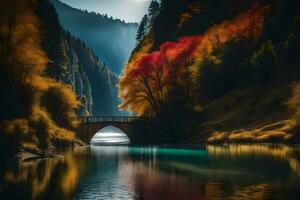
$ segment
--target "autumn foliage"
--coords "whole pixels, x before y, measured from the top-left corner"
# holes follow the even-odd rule
[[[0,51],[1,89],[11,88],[8,93],[1,95],[1,103],[6,104],[13,99],[8,99],[9,95],[14,96],[16,100],[15,107],[10,107],[1,113],[1,120],[5,119],[7,114],[16,113],[0,123],[1,127],[1,137],[0,146],[10,145],[9,142],[14,141],[19,144],[30,143],[37,145],[42,148],[46,148],[50,145],[55,145],[54,142],[64,141],[72,143],[74,136],[72,128],[77,124],[71,119],[75,117],[75,110],[79,105],[75,95],[71,87],[63,83],[59,82],[47,76],[46,71],[49,61],[45,52],[40,45],[42,34],[39,18],[36,16],[35,9],[38,2],[29,0],[18,0],[12,1],[4,0],[0,2]],[[59,108],[60,115],[53,111]],[[21,107],[20,111],[17,107]]]
[[[261,35],[264,17],[264,8],[258,4],[253,4],[252,7],[245,12],[235,17],[234,19],[225,21],[219,24],[212,26],[207,32],[202,35],[185,36],[180,38],[176,41],[162,43],[158,51],[151,51],[151,47],[145,49],[141,48],[141,50],[133,55],[125,69],[119,85],[120,91],[120,97],[124,100],[120,108],[131,111],[138,115],[156,115],[159,111],[163,103],[168,99],[173,88],[184,87],[185,89],[187,98],[193,98],[197,80],[201,71],[202,64],[205,59],[209,59],[215,62],[220,62],[212,54],[215,50],[226,43],[231,40],[239,40],[245,38],[256,38]],[[143,42],[151,46],[151,31],[147,38]]]

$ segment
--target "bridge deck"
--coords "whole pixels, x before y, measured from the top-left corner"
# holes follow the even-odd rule
[[[132,123],[138,121],[146,121],[152,119],[149,117],[144,117],[126,116],[90,116],[86,117],[78,117],[79,123]]]

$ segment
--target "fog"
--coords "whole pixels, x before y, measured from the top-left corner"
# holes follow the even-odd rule
[[[94,11],[98,13],[105,14],[114,18],[118,18],[119,19],[124,20],[127,22],[139,22],[145,13],[151,1],[152,0],[83,0],[85,1],[79,0],[60,0],[63,2],[73,7],[90,11]]]
[[[60,22],[64,28],[69,31],[73,35],[79,38],[85,42],[88,47],[92,49],[94,53],[98,56],[101,61],[106,63],[109,68],[116,74],[119,75],[123,67],[127,61],[135,45],[135,38],[138,26],[138,24],[134,23],[125,23],[119,20],[114,20],[95,13],[90,13],[86,12],[76,9],[74,9],[56,0],[51,0],[54,4],[58,14]]]

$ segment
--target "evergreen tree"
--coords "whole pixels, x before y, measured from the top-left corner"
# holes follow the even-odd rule
[[[148,13],[149,17],[147,29],[149,31],[152,27],[155,20],[159,14],[160,10],[160,5],[156,0],[152,0],[148,9]]]
[[[62,35],[64,31],[60,24],[55,8],[50,1],[41,1],[38,5],[37,13],[41,20],[43,26],[44,32],[42,42],[42,46],[45,50],[49,59],[51,61],[48,65],[47,74],[58,81],[65,81],[67,74],[67,57],[65,53],[64,41]]]
[[[275,48],[272,42],[270,40],[263,43],[258,51],[254,52],[254,53],[251,59],[251,63],[253,67],[257,69],[259,77],[260,82],[263,83],[270,81],[274,76],[280,61]]]
[[[141,21],[140,25],[138,29],[136,39],[138,44],[143,38],[144,38],[147,33],[147,32],[148,16],[146,15],[145,14]]]

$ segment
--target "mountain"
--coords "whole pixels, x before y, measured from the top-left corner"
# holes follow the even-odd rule
[[[73,131],[77,125],[77,116],[96,115],[121,115],[117,107],[118,103],[117,88],[118,79],[94,53],[80,39],[73,36],[62,28],[54,6],[47,0],[36,1],[32,0],[2,0],[0,4],[0,50],[0,123],[0,142],[1,158],[15,155],[21,145],[33,148],[46,149],[64,148],[68,146],[82,145]]]
[[[40,3],[40,8],[38,9],[38,13],[43,23],[44,31],[43,45],[51,61],[47,71],[49,75],[59,80],[71,85],[82,105],[78,112],[79,116],[92,115],[98,116],[103,115],[117,115],[121,114],[117,108],[119,101],[117,93],[117,87],[118,79],[96,55],[94,54],[92,49],[88,48],[82,40],[71,35],[70,32],[66,32],[61,26],[53,4],[45,0]]]
[[[84,43],[80,40],[75,38],[68,33],[64,33],[64,43],[67,57],[68,75],[68,81],[73,87],[77,95],[79,95],[81,100],[86,107],[90,114],[97,116],[103,115],[108,116],[116,115],[120,114],[117,107],[118,105],[118,99],[117,90],[116,86],[118,82],[118,78],[95,56],[91,49],[87,48]],[[87,112],[82,112],[83,114]]]
[[[103,62],[107,64],[111,71],[118,75],[120,74],[135,44],[135,38],[137,30],[138,24],[134,23],[126,23],[123,21],[116,19],[108,18],[107,16],[89,12],[73,8],[63,3],[58,0],[51,0],[55,7],[59,17],[60,22],[64,29],[70,32],[74,36],[79,38],[86,43],[86,45],[94,51],[95,55],[99,57]]]
[[[300,74],[299,61],[300,43],[300,19],[299,14],[300,4],[292,0],[250,0],[244,1],[222,0],[183,0],[179,1],[167,0],[161,0],[161,10],[150,31],[141,41],[132,53],[129,61],[120,80],[119,92],[123,101],[121,108],[132,111],[138,115],[154,116],[154,121],[149,127],[149,133],[157,133],[162,141],[167,142],[181,141],[200,142],[300,142]],[[144,129],[145,136],[148,128]]]

